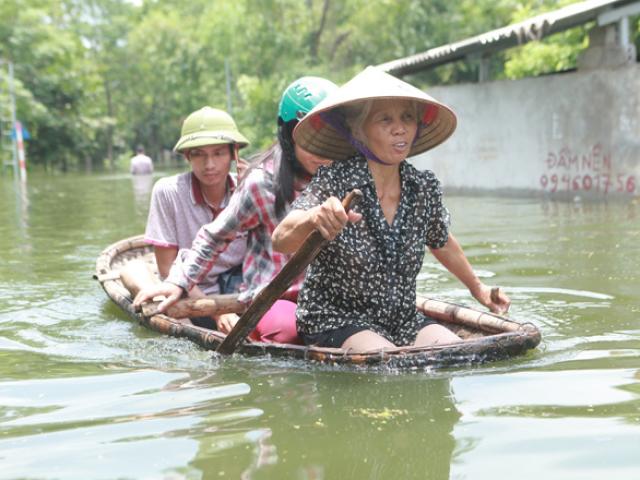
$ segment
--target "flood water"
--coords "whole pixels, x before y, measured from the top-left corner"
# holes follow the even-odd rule
[[[237,357],[220,359],[185,340],[164,337],[134,323],[110,302],[92,275],[98,253],[112,242],[144,231],[151,182],[124,175],[31,176],[23,193],[9,176],[0,177],[0,479],[54,479],[413,479],[640,479],[640,204],[634,201],[615,203],[557,203],[544,200],[482,197],[446,197],[453,219],[452,229],[484,282],[501,286],[513,299],[511,317],[536,324],[544,335],[540,347],[528,355],[511,360],[470,367],[405,374],[311,366],[301,362]],[[472,305],[475,300],[428,256],[418,283],[421,293]]]

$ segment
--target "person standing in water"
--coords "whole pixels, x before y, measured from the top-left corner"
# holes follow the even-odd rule
[[[145,154],[144,146],[139,145],[136,150],[136,155],[130,159],[130,173],[134,175],[145,174],[149,174],[153,173],[154,169],[153,162],[151,158]]]

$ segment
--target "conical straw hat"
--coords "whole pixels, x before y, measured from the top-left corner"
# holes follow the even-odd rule
[[[424,106],[424,112],[420,120],[418,132],[409,156],[417,155],[433,148],[446,140],[455,130],[457,121],[454,113],[451,109],[415,87],[374,67],[368,67],[322,101],[307,114],[296,127],[293,133],[294,141],[304,149],[314,154],[334,160],[342,160],[352,157],[357,151],[350,141],[350,137],[341,108],[371,99],[404,99],[416,102]]]

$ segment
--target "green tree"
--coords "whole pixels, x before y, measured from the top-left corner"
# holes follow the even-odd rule
[[[14,63],[18,97],[18,115],[28,127],[33,138],[28,147],[31,159],[38,163],[57,166],[63,170],[67,169],[74,156],[78,139],[83,129],[90,126],[82,123],[80,116],[81,99],[84,93],[81,74],[83,70],[83,47],[79,39],[68,30],[63,7],[58,2],[42,0],[27,6],[17,0],[5,0],[0,6],[0,16],[3,20],[0,29],[0,56]]]
[[[229,110],[252,143],[248,153],[262,149],[274,140],[278,99],[285,86],[299,76],[318,75],[342,83],[366,66],[409,55],[486,32],[568,4],[577,0],[427,0],[262,0],[210,1],[143,0],[140,4],[127,0],[5,0],[0,3],[0,57],[14,62],[19,115],[33,136],[27,147],[31,165],[40,163],[50,169],[91,168],[116,167],[116,158],[124,158],[141,142],[154,157],[174,146],[184,116],[205,104]],[[491,56],[491,78],[516,78],[574,68],[578,53],[587,46],[588,25]],[[479,62],[464,60],[408,77],[419,86],[476,81]],[[633,40],[640,50],[640,19],[633,18]]]
[[[124,138],[116,126],[118,106],[123,104],[120,92],[127,74],[124,68],[126,58],[124,48],[131,22],[135,19],[138,11],[128,2],[121,0],[67,0],[66,9],[68,16],[73,19],[72,28],[85,47],[85,82],[87,87],[83,101],[82,117],[85,123],[91,125],[87,136],[83,137],[83,150],[87,167],[94,165],[101,167],[104,159],[108,160],[110,169],[115,169],[115,159],[114,148],[125,149]]]
[[[499,76],[513,79],[569,70],[575,68],[577,64],[577,57],[581,51],[588,47],[588,30],[591,25],[578,27],[547,37],[541,41],[527,43],[520,48],[512,49],[506,53],[503,71]],[[569,0],[557,1],[545,0],[543,1],[529,1],[513,12],[511,21],[515,23],[545,12],[563,7],[576,2],[576,0]]]

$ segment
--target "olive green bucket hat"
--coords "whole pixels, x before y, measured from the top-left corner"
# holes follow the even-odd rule
[[[189,115],[183,122],[180,138],[174,147],[174,151],[182,152],[188,149],[209,145],[228,144],[237,144],[240,149],[249,145],[249,141],[240,133],[232,117],[225,111],[206,106]]]

